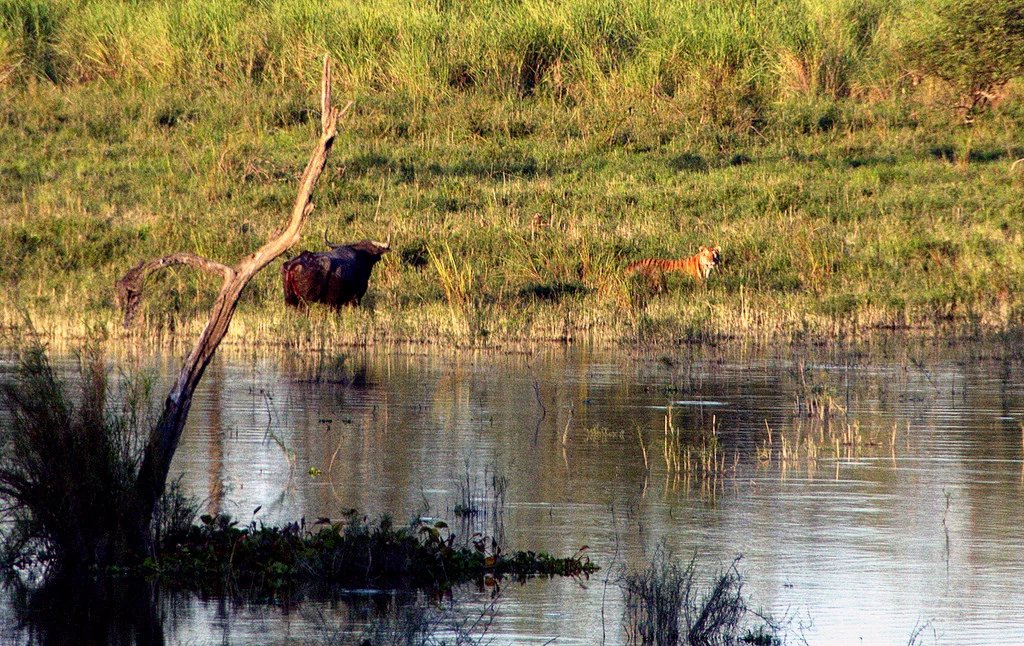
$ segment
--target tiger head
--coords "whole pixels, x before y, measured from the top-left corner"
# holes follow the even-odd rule
[[[716,246],[713,247],[699,246],[698,261],[705,277],[709,274],[711,270],[721,263],[720,247]]]

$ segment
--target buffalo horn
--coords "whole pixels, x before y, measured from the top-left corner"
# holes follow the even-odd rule
[[[336,246],[333,242],[329,241],[329,240],[327,236],[327,228],[325,227],[323,234],[324,241],[327,246],[332,248]]]

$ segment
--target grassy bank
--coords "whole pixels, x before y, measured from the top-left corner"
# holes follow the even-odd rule
[[[928,24],[929,3],[828,5],[809,1],[699,3],[633,2],[393,4],[233,3],[76,3],[0,2],[0,280],[8,287],[0,324],[17,322],[24,307],[44,332],[67,337],[101,325],[116,330],[112,281],[141,259],[187,249],[230,263],[259,245],[283,221],[316,129],[314,78],[325,47],[339,59],[338,94],[357,100],[317,192],[317,209],[300,248],[319,248],[324,227],[334,239],[391,238],[396,251],[377,266],[366,307],[337,314],[315,311],[308,316],[284,309],[276,265],[253,281],[228,340],[312,345],[392,340],[491,343],[544,339],[608,342],[681,342],[733,336],[767,339],[852,334],[889,327],[978,332],[1018,328],[1024,318],[1021,190],[1024,151],[1015,132],[1024,118],[1019,89],[1011,83],[1002,102],[969,126],[962,126],[954,86],[918,73],[906,47]],[[154,280],[137,334],[172,336],[199,326],[216,290],[208,277],[181,270]],[[629,260],[687,255],[708,242],[721,245],[725,264],[704,289],[679,278],[659,295],[621,274]]]

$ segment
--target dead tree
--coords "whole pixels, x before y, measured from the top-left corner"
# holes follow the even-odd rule
[[[301,177],[298,192],[288,221],[283,230],[256,251],[243,259],[233,267],[189,253],[178,253],[140,263],[116,283],[118,300],[124,312],[126,327],[130,323],[139,303],[145,278],[153,271],[172,265],[184,264],[223,276],[223,282],[210,314],[209,321],[185,362],[167,398],[159,421],[151,432],[142,459],[136,485],[138,520],[135,547],[141,552],[150,551],[150,526],[155,508],[164,491],[170,466],[186,422],[194,392],[216,350],[228,329],[240,295],[252,277],[299,240],[304,222],[313,209],[312,192],[326,164],[335,138],[339,119],[351,105],[351,101],[341,110],[332,105],[330,58],[324,60],[321,88],[321,134]]]

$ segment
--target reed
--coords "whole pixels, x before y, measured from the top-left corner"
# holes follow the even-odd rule
[[[716,417],[712,418],[710,429],[703,429],[688,431],[676,426],[673,419],[673,410],[670,405],[665,414],[663,437],[663,455],[666,473],[666,488],[682,486],[687,492],[694,488],[709,499],[713,499],[723,485],[723,480],[730,472],[725,448],[719,438],[719,431]],[[734,453],[731,472],[734,476],[740,455]],[[641,438],[641,446],[646,466],[647,454]]]
[[[780,626],[771,619],[751,610],[742,590],[743,579],[738,568],[738,559],[727,568],[713,576],[706,588],[700,586],[702,576],[697,568],[696,557],[682,567],[663,546],[655,551],[647,569],[623,573],[619,579],[624,599],[623,625],[627,643],[633,645],[656,644],[660,645],[753,643],[771,646],[782,643]]]
[[[51,580],[81,577],[92,569],[124,565],[134,557],[127,543],[134,506],[134,490],[141,450],[150,419],[145,413],[149,395],[145,381],[126,382],[119,396],[114,396],[102,356],[94,349],[82,354],[79,369],[82,387],[75,390],[57,377],[41,345],[28,345],[21,349],[17,372],[0,386],[4,419],[0,429],[0,517],[3,521],[3,572],[20,567],[48,573]]]

